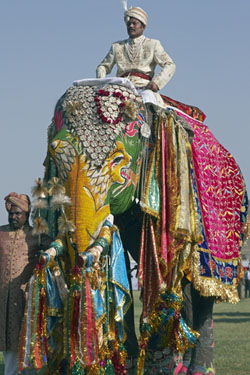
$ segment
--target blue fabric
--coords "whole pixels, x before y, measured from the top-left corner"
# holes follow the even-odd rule
[[[124,337],[124,333],[123,326],[124,315],[128,308],[131,303],[131,297],[128,278],[127,273],[123,246],[118,231],[114,231],[112,235],[110,258],[111,263],[110,268],[110,283],[112,284],[111,289],[112,287],[113,302],[115,306],[115,318],[120,340],[123,341]]]

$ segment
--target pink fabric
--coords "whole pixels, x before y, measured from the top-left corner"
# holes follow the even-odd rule
[[[94,354],[92,350],[92,341],[91,336],[93,327],[92,326],[92,311],[91,304],[92,304],[90,292],[90,288],[88,278],[86,278],[86,292],[87,312],[87,343],[88,357],[88,361],[89,361],[88,365],[92,365],[91,364],[95,358],[94,359]]]
[[[188,374],[187,373],[187,368],[185,365],[184,367],[182,363],[179,363],[174,372],[174,375]]]
[[[192,144],[193,158],[198,190],[208,247],[212,255],[223,260],[238,258],[240,249],[240,236],[241,230],[239,217],[240,218],[241,207],[245,192],[244,182],[239,168],[236,162],[232,156],[215,138],[209,128],[200,122],[193,119],[178,111],[175,111],[192,125],[194,132],[194,138]]]

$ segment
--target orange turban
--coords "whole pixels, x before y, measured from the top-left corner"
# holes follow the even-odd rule
[[[24,194],[22,194],[18,195],[17,193],[13,192],[9,194],[4,198],[5,200],[5,201],[6,210],[9,212],[12,206],[16,206],[18,207],[25,212],[29,212],[30,210],[30,200],[28,195]]]

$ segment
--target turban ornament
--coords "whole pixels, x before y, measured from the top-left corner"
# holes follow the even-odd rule
[[[127,23],[131,17],[138,19],[140,21],[146,26],[148,21],[148,17],[147,14],[142,8],[138,7],[133,7],[127,8],[127,0],[123,0],[124,14],[124,20],[126,24],[128,24]]]

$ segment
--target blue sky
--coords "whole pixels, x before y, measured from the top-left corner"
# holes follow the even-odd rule
[[[0,99],[1,121],[0,156],[1,173],[0,194],[0,224],[5,224],[7,220],[3,197],[12,191],[30,194],[30,189],[36,178],[43,175],[43,161],[46,155],[47,128],[50,123],[56,101],[72,83],[76,79],[94,77],[96,67],[108,51],[112,42],[127,37],[121,0],[2,0],[0,4]],[[163,0],[128,0],[128,5],[140,6],[148,12],[149,21],[144,35],[160,40],[165,49],[173,59],[177,67],[175,75],[161,93],[180,101],[200,107],[207,115],[206,123],[218,139],[232,153],[242,170],[249,190],[250,188],[249,152],[250,126],[248,116],[250,105],[250,50],[249,46],[250,28],[249,16],[250,12],[250,0],[177,0],[173,1]]]

